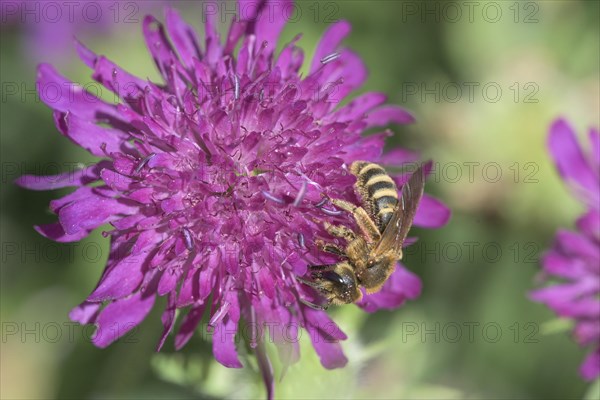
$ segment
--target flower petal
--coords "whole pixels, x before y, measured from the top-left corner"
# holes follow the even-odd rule
[[[154,304],[155,296],[142,297],[141,291],[137,293],[127,298],[118,300],[107,305],[100,313],[96,321],[97,329],[92,341],[95,345],[101,348],[105,348],[134,328],[143,320],[150,311]]]
[[[179,350],[184,347],[191,338],[204,314],[206,304],[202,303],[193,306],[188,313],[184,318],[179,330],[175,338],[175,349]]]
[[[342,20],[330,26],[322,36],[315,51],[311,65],[310,72],[312,74],[322,66],[321,60],[335,52],[335,51],[341,43],[344,38],[351,32],[351,26],[349,22]]]
[[[115,264],[107,269],[100,280],[96,289],[88,296],[87,301],[92,302],[98,302],[119,299],[128,296],[136,290],[142,282],[144,275],[142,265],[144,261],[144,257],[137,255],[124,258],[115,262]],[[116,250],[117,252],[123,250]]]
[[[589,237],[594,239],[600,243],[600,211],[596,210],[589,210],[586,214],[579,218],[576,223],[579,230]]]
[[[564,119],[559,119],[551,125],[548,141],[548,146],[561,176],[568,182],[574,183],[591,195],[590,200],[594,200],[593,204],[597,205],[600,200],[600,184],[597,172],[592,170],[585,157],[577,140],[575,133],[569,124]]]
[[[61,198],[50,201],[50,209],[55,213],[59,213],[60,209],[69,204],[75,201],[78,201],[94,194],[94,188],[89,186],[81,186],[71,193]]]
[[[157,346],[157,352],[160,351],[167,337],[172,330],[174,326],[175,322],[176,300],[176,294],[173,292],[169,294],[167,306],[161,318],[164,327],[162,335]]]
[[[575,279],[584,276],[587,272],[585,264],[582,260],[572,258],[565,255],[561,252],[553,249],[545,254],[542,259],[542,263],[546,272],[552,275],[564,278]]]
[[[18,178],[15,182],[18,185],[24,188],[32,190],[50,190],[73,186],[82,186],[97,181],[100,177],[100,173],[101,167],[108,165],[105,161],[82,169],[54,175],[41,176],[33,175],[24,175]]]
[[[205,60],[209,65],[214,67],[220,58],[223,50],[220,44],[220,36],[216,27],[217,21],[217,12],[205,12],[203,21],[205,26]],[[212,6],[218,8],[217,4],[213,2]]]
[[[178,11],[170,7],[167,7],[166,16],[166,27],[170,37],[180,56],[185,65],[190,68],[193,66],[193,58],[201,59],[200,49],[195,31],[183,20]]]
[[[306,322],[306,327],[313,345],[320,359],[322,365],[328,369],[332,369],[344,367],[348,361],[343,352],[339,340],[346,340],[346,336],[341,330],[328,316],[325,312],[311,309],[307,307],[303,307],[303,312]]]
[[[339,104],[348,94],[361,87],[366,80],[368,75],[368,71],[361,57],[357,54],[349,50],[345,49],[340,54],[339,61],[341,64],[341,83],[333,87],[333,89],[329,95],[327,100],[335,105]],[[330,77],[330,82],[336,82],[336,78]]]
[[[138,109],[140,99],[144,93],[144,89],[148,84],[146,81],[131,74],[121,68],[115,63],[103,56],[98,56],[77,40],[76,44],[80,55],[87,65],[94,70],[92,77],[98,82],[115,94],[119,96],[120,99]]]
[[[266,53],[271,54],[275,51],[280,34],[287,22],[290,9],[290,5],[294,2],[291,0],[263,1],[259,2],[258,13],[256,17],[254,33],[256,34],[256,41],[258,46],[262,46],[263,41],[267,43]]]
[[[450,209],[443,203],[439,200],[427,194],[424,194],[417,209],[413,223],[417,226],[425,228],[438,228],[445,225],[449,221],[451,214]]]
[[[571,302],[570,304],[562,304],[555,306],[556,310],[561,316],[565,317],[569,317],[581,319],[590,319],[597,318],[600,314],[600,300],[593,299],[589,298],[582,298]]]
[[[577,323],[574,332],[576,338],[578,343],[582,345],[586,345],[594,343],[600,338],[600,325],[599,321],[591,319],[593,320],[583,320]]]
[[[223,365],[229,368],[241,368],[242,366],[238,358],[235,343],[235,336],[237,332],[240,313],[239,305],[236,291],[230,291],[225,297],[225,302],[229,302],[230,306],[227,315],[215,327],[213,335],[213,353],[216,360]]]
[[[87,324],[94,323],[99,313],[99,311],[102,305],[101,303],[92,303],[85,301],[76,307],[72,309],[69,314],[69,318],[73,321],[82,324]]]
[[[100,122],[105,122],[115,120],[124,121],[124,117],[118,110],[117,106],[109,104],[57,73],[53,66],[46,64],[42,64],[38,67],[37,74],[37,86],[40,99],[52,109],[66,113],[71,113],[80,117],[87,121]]]
[[[598,129],[593,128],[589,130],[589,138],[591,146],[591,150],[592,160],[595,164],[595,168],[600,168],[600,133]]]
[[[399,106],[393,105],[386,105],[388,106],[383,106],[370,112],[367,116],[366,121],[368,127],[382,127],[391,124],[409,124],[415,122],[415,119],[413,115],[405,109]]]
[[[75,242],[80,240],[86,237],[90,234],[90,230],[81,230],[74,234],[67,234],[64,230],[63,226],[59,222],[50,224],[40,225],[34,226],[34,229],[40,234],[45,237],[54,241],[62,243],[71,242]]]
[[[583,364],[581,365],[580,370],[581,375],[587,380],[590,381],[594,380],[600,376],[600,348],[598,348],[587,356]]]
[[[595,311],[598,306],[598,301],[590,303],[585,300],[578,304],[578,299],[590,294],[597,293],[600,289],[600,284],[594,276],[590,279],[583,279],[574,283],[566,283],[549,286],[536,290],[530,293],[530,297],[535,301],[544,303],[556,312],[559,316],[567,316],[584,315],[600,311]]]
[[[300,39],[300,35],[298,35],[292,42],[286,45],[279,55],[275,66],[281,71],[282,80],[293,76],[297,76],[298,72],[302,66],[304,59],[304,51],[299,47],[295,46],[296,41]]]
[[[415,299],[420,295],[422,286],[420,278],[405,268],[402,264],[398,263],[396,269],[385,283],[379,292],[372,294],[363,296],[363,299],[357,304],[367,312],[374,312],[380,309],[385,309],[392,310],[397,308],[403,304],[408,299]]]
[[[164,27],[157,19],[150,15],[148,15],[144,18],[142,27],[147,48],[152,55],[153,59],[161,74],[168,84],[175,82],[176,78],[172,72],[179,63],[179,61],[172,46],[165,33]],[[183,90],[186,88],[180,88]]]
[[[582,257],[600,263],[600,246],[599,246],[587,237],[579,233],[574,232],[562,229],[560,229],[556,235],[556,241],[560,248],[568,255],[576,257]]]
[[[338,110],[333,113],[330,118],[333,121],[351,121],[362,118],[364,116],[373,108],[379,106],[385,102],[387,98],[386,94],[371,92],[360,95]]]
[[[347,164],[351,164],[355,160],[378,161],[381,155],[385,140],[388,135],[385,133],[381,133],[365,137],[358,140],[355,145],[347,146],[345,150],[347,153],[345,160]]]
[[[120,130],[105,128],[90,122],[76,115],[54,111],[54,117],[56,126],[61,133],[83,148],[87,150],[92,154],[99,157],[105,157],[107,153],[122,151],[129,148],[127,141],[130,137]]]
[[[262,375],[266,390],[267,394],[267,399],[272,400],[274,393],[274,379],[273,368],[264,344],[262,340],[257,344],[255,352],[257,356],[258,365]]]
[[[117,199],[101,196],[103,195],[94,194],[89,197],[71,203],[60,209],[59,216],[59,220],[67,234],[71,235],[75,234],[81,230],[90,230],[94,229],[110,220],[118,218],[119,214],[129,215],[136,212],[137,207],[131,206]]]

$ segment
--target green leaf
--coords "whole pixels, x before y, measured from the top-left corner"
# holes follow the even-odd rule
[[[569,319],[563,318],[557,318],[552,320],[551,320],[541,324],[540,329],[540,333],[543,335],[549,335],[567,332],[573,329],[574,325],[573,321]]]

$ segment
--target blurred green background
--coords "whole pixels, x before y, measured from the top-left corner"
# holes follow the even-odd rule
[[[586,352],[572,341],[567,326],[543,306],[529,301],[526,294],[535,286],[539,255],[549,246],[557,227],[570,227],[583,208],[571,197],[554,170],[545,145],[548,126],[556,116],[566,116],[582,135],[589,126],[599,126],[599,1],[405,2],[404,1],[299,1],[300,19],[285,28],[283,42],[303,31],[302,45],[309,55],[328,24],[338,19],[349,19],[354,30],[344,43],[362,56],[371,73],[363,91],[383,91],[396,103],[411,109],[419,121],[412,126],[392,127],[397,134],[388,143],[423,151],[438,167],[425,190],[444,200],[454,212],[449,225],[436,231],[415,230],[420,242],[409,250],[404,262],[423,279],[423,296],[397,311],[366,314],[354,306],[336,307],[329,312],[350,338],[342,344],[350,361],[345,369],[330,371],[323,369],[304,334],[301,359],[276,386],[277,398],[564,399],[600,396],[598,386],[593,389],[577,375]],[[262,398],[265,392],[253,357],[242,357],[246,369],[228,370],[211,359],[210,344],[197,335],[183,351],[175,354],[170,340],[160,354],[153,352],[162,328],[159,317],[165,302],[160,302],[136,332],[106,349],[96,349],[88,340],[93,330],[70,323],[66,314],[92,290],[103,268],[108,241],[96,233],[80,244],[58,245],[35,234],[31,225],[55,221],[47,205],[62,192],[27,192],[11,183],[22,173],[54,173],[91,158],[55,131],[50,110],[32,95],[37,58],[26,51],[32,25],[3,19],[0,57],[2,96],[0,115],[2,172],[1,193],[1,303],[2,339],[0,388],[2,399],[65,398]],[[129,23],[98,31],[84,24],[76,27],[79,36],[96,52],[106,55],[136,75],[158,78],[150,57],[146,53],[139,24]],[[80,83],[90,82],[89,71],[68,47],[57,50],[53,61],[65,75]],[[201,30],[201,7],[190,2],[179,2],[187,21]],[[17,94],[6,85],[18,83]],[[160,4],[144,3],[160,10]]]

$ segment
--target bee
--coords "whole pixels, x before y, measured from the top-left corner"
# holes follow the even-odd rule
[[[328,300],[324,307],[303,300],[305,304],[318,309],[327,309],[330,304],[340,305],[357,302],[362,299],[361,285],[369,294],[378,292],[393,272],[397,261],[403,258],[402,247],[412,223],[424,189],[424,173],[422,167],[417,168],[403,188],[399,199],[397,186],[383,168],[377,164],[363,161],[355,161],[350,167],[351,173],[356,176],[357,180],[354,186],[361,199],[361,207],[340,199],[329,199],[333,204],[346,212],[351,213],[359,229],[359,233],[343,225],[334,225],[327,222],[323,224],[326,231],[333,236],[345,239],[347,243],[345,248],[320,240],[314,241],[322,251],[334,254],[342,258],[340,263],[308,266],[312,280],[298,278],[301,282],[314,288]]]

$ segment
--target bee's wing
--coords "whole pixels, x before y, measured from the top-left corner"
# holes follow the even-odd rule
[[[395,211],[387,225],[375,250],[375,256],[381,255],[390,249],[400,250],[411,226],[419,203],[422,197],[424,189],[424,173],[422,167],[419,167],[413,174],[407,183],[403,186],[401,196]]]

